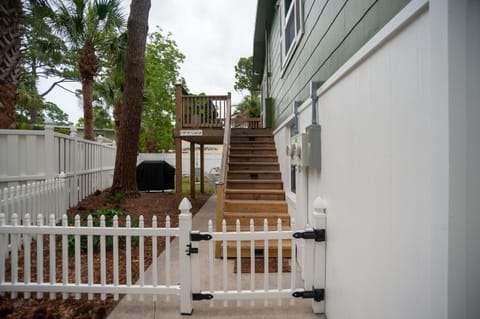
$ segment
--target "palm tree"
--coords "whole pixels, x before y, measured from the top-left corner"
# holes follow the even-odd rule
[[[60,35],[64,36],[68,44],[76,54],[76,64],[81,78],[85,126],[85,139],[94,140],[93,123],[93,98],[94,78],[99,70],[100,60],[97,52],[102,55],[104,50],[108,47],[108,40],[112,39],[111,34],[119,34],[126,23],[123,15],[120,10],[120,0],[65,0],[63,1],[58,1],[54,23],[55,28]]]
[[[15,109],[17,101],[17,89],[19,81],[20,71],[21,45],[22,27],[23,13],[21,0],[2,0],[0,3],[0,129],[10,129],[15,128]]]

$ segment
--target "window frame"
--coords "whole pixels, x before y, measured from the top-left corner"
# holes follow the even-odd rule
[[[284,71],[288,65],[302,37],[304,32],[303,23],[303,5],[302,0],[291,0],[291,4],[286,13],[285,0],[280,0],[280,38],[281,46],[282,76]],[[286,33],[288,22],[293,19],[292,23],[295,30],[294,32],[295,34],[287,51],[286,46]]]

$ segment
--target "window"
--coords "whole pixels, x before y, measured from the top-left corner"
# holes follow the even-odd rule
[[[282,67],[284,68],[287,64],[293,53],[303,33],[302,0],[281,0],[281,31],[282,53]]]

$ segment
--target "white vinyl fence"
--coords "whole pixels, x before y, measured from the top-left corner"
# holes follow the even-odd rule
[[[1,198],[3,207],[10,207],[14,213],[20,211],[26,212],[25,208],[17,208],[22,205],[18,202],[11,204],[17,199],[22,197],[22,190],[25,184],[25,193],[34,194],[50,205],[65,207],[61,203],[49,204],[48,193],[53,188],[61,192],[62,188],[50,186],[56,184],[51,180],[58,179],[62,172],[67,191],[66,208],[74,206],[84,198],[97,190],[102,190],[110,186],[112,181],[116,148],[114,147],[76,137],[76,128],[72,127],[70,136],[54,132],[52,125],[46,124],[44,130],[0,130],[0,188],[3,196]],[[59,217],[66,211],[48,211],[48,215],[53,212]],[[4,202],[6,195],[9,203]],[[45,215],[47,211],[38,211]],[[30,214],[34,214],[33,210],[29,210]]]
[[[144,220],[140,218],[139,227],[131,227],[131,219],[127,217],[125,227],[119,227],[118,218],[114,217],[112,227],[106,227],[105,218],[101,218],[100,227],[94,227],[91,215],[87,221],[87,225],[81,225],[80,217],[75,217],[75,226],[68,226],[66,216],[63,217],[62,225],[56,226],[55,216],[50,216],[48,226],[43,224],[43,218],[39,215],[35,227],[27,214],[20,225],[16,215],[12,216],[12,224],[6,223],[4,214],[0,214],[0,295],[10,291],[12,299],[20,292],[24,292],[24,298],[36,297],[41,298],[48,292],[51,299],[56,298],[56,293],[62,293],[63,299],[72,294],[78,299],[85,293],[90,300],[98,293],[103,300],[111,293],[117,301],[120,294],[153,295],[180,296],[180,313],[192,314],[192,300],[225,300],[236,300],[239,306],[241,300],[248,300],[252,303],[259,299],[280,299],[296,297],[320,297],[311,291],[313,286],[320,288],[323,300],[324,271],[322,267],[313,263],[324,263],[325,242],[309,240],[308,251],[309,261],[304,273],[304,283],[297,279],[295,257],[291,261],[291,273],[284,273],[282,267],[282,240],[292,240],[292,256],[296,256],[296,241],[301,240],[293,230],[281,230],[281,223],[269,229],[267,223],[263,231],[243,231],[227,232],[225,223],[222,232],[214,232],[211,220],[207,234],[192,230],[191,203],[185,198],[180,205],[179,227],[170,227],[170,218],[165,219],[164,227],[159,227],[155,217],[151,227],[144,227]],[[219,267],[213,250],[218,240],[225,248],[227,241],[236,243],[239,251],[241,241],[250,243],[250,257],[255,257],[255,241],[264,243],[265,270],[263,274],[255,274],[254,258],[250,259],[250,279],[245,281],[241,273],[241,253],[237,253],[236,261],[237,267],[236,280],[231,280],[227,263],[227,255],[225,249]],[[269,274],[268,241],[278,242],[278,268],[276,274]],[[82,281],[81,251],[82,239],[86,235],[87,281]],[[151,241],[152,257],[151,276],[145,275],[145,244]],[[68,264],[69,239],[74,239],[74,271]],[[137,283],[132,282],[132,259],[138,259],[139,279]],[[157,242],[165,238],[165,249],[164,258],[157,258]],[[119,259],[126,263],[125,282],[120,282]],[[93,256],[93,241],[99,238],[100,256],[99,260]],[[138,236],[139,256],[132,256],[132,241]],[[109,236],[113,237],[112,251],[107,254],[106,241]],[[199,254],[206,254],[207,264],[200,266]],[[208,287],[201,287],[200,279],[208,275]],[[178,248],[174,252],[172,239],[178,236]],[[325,225],[325,215],[319,214],[319,224]],[[199,240],[204,240],[202,247],[207,245],[208,249],[199,249]],[[125,242],[125,250],[119,249],[119,241]],[[61,267],[62,271],[60,277],[56,271]],[[10,279],[5,275],[10,268]],[[33,249],[37,255],[31,258]],[[60,258],[55,254],[61,251]],[[107,280],[108,274],[114,275]],[[209,268],[203,271],[201,267]]]

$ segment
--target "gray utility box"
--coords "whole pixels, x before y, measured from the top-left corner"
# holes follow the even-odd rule
[[[321,169],[321,125],[311,125],[306,128],[305,133],[299,134],[292,136],[290,145],[287,148],[287,153],[291,159],[291,164],[300,167],[307,167],[317,169]]]

